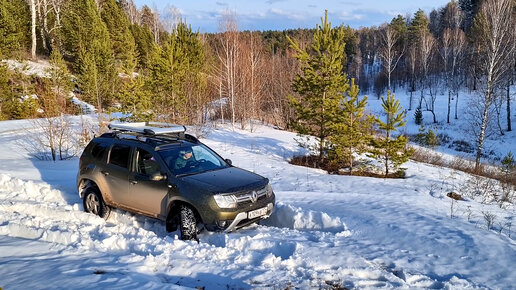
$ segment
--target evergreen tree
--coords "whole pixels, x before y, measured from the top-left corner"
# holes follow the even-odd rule
[[[423,10],[419,9],[414,15],[414,16],[408,28],[409,42],[412,44],[417,44],[422,34],[426,32],[429,32],[429,20],[427,16],[425,14]]]
[[[503,159],[501,162],[502,167],[500,169],[503,174],[507,177],[511,175],[516,168],[516,162],[512,153],[513,152],[508,152],[508,153]]]
[[[478,12],[480,5],[481,0],[459,0],[459,4],[460,8],[464,13],[465,19],[464,17],[463,27],[466,32],[468,32],[473,25],[473,22],[475,17]]]
[[[138,64],[138,68],[144,69],[148,68],[153,48],[154,48],[153,43],[153,37],[152,33],[148,27],[144,26],[135,25],[131,25],[130,28],[132,34],[135,41],[135,45]]]
[[[404,46],[405,44],[406,46],[408,29],[407,30],[406,20],[402,15],[398,15],[398,16],[392,19],[389,25],[396,33],[399,37],[398,42],[397,44],[399,48]]]
[[[66,7],[66,17],[63,18],[64,46],[65,51],[75,65],[75,69],[78,74],[78,81],[81,89],[84,93],[85,101],[95,104],[101,112],[104,106],[109,105],[118,86],[118,76],[116,70],[113,52],[107,28],[100,16],[95,0],[71,0]]]
[[[423,116],[421,108],[421,106],[418,106],[415,111],[414,114],[415,124],[418,125],[422,125],[423,121]]]
[[[332,161],[338,163],[345,162],[349,169],[350,176],[353,172],[354,162],[353,154],[360,154],[365,152],[368,143],[371,139],[370,120],[364,117],[364,113],[367,102],[367,96],[359,100],[359,87],[354,84],[354,79],[351,79],[347,93],[342,96],[340,103],[341,111],[337,118],[336,123],[333,125],[334,135],[329,138],[334,147],[333,152],[335,156],[332,156]]]
[[[297,42],[288,37],[291,47],[296,51],[295,58],[299,61],[302,73],[297,75],[293,82],[293,91],[299,94],[299,99],[289,95],[290,104],[294,107],[297,120],[291,125],[301,134],[316,136],[318,143],[319,159],[323,159],[329,146],[328,137],[334,134],[334,125],[341,112],[339,105],[343,93],[349,91],[349,86],[343,65],[345,57],[345,47],[343,26],[332,28],[328,21],[326,10],[324,18],[321,18],[321,26],[317,25],[311,45],[303,50]],[[303,145],[309,147],[308,141]]]
[[[153,117],[153,113],[151,110],[152,105],[151,100],[151,95],[146,85],[145,78],[142,74],[135,73],[136,67],[136,60],[132,54],[129,54],[123,69],[125,76],[122,81],[122,85],[117,97],[121,105],[120,109],[123,113],[130,114],[128,121],[150,121]]]
[[[9,118],[9,112],[6,111],[7,107],[6,106],[7,102],[13,98],[12,90],[11,89],[9,85],[9,78],[10,74],[8,69],[6,65],[1,62],[0,63],[0,120],[5,120]]]
[[[34,79],[20,72],[8,72],[7,74],[9,90],[5,90],[7,94],[1,97],[2,103],[1,105],[3,114],[6,119],[22,119],[33,118],[37,115],[38,103],[33,84],[34,83]]]
[[[172,33],[170,38],[164,41],[163,46],[155,46],[151,58],[149,70],[149,76],[152,80],[149,85],[154,96],[153,103],[160,106],[154,106],[161,115],[165,114],[169,116],[168,118],[174,122],[185,122],[188,118],[187,113],[187,105],[189,97],[192,92],[188,90],[190,85],[197,83],[202,76],[200,73],[204,62],[204,49],[197,33],[192,32],[191,28],[181,22]]]
[[[51,54],[49,62],[51,66],[48,71],[50,78],[50,84],[56,97],[56,101],[59,107],[61,112],[67,112],[67,101],[69,97],[69,94],[73,87],[70,74],[66,64],[62,56],[57,49],[53,49]]]
[[[397,130],[405,125],[405,120],[406,114],[403,110],[398,100],[388,91],[387,98],[382,97],[382,105],[385,116],[385,122],[378,117],[375,117],[375,121],[379,128],[383,133],[382,137],[373,140],[372,145],[375,147],[372,153],[372,157],[383,162],[385,166],[385,176],[389,176],[389,169],[391,165],[396,172],[400,165],[408,161],[413,152],[406,147],[408,141],[407,137],[401,134],[396,137],[392,136]]]
[[[101,17],[108,30],[114,54],[119,67],[123,65],[128,59],[134,60],[134,55],[136,48],[135,41],[129,28],[130,24],[126,16],[115,0],[107,0],[103,2],[103,6],[101,14]]]
[[[30,12],[28,6],[24,0],[0,0],[0,54],[8,56],[12,56],[12,53],[28,47],[30,40]]]

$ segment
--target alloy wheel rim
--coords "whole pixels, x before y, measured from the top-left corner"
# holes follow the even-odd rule
[[[89,194],[87,200],[87,206],[89,211],[95,214],[98,214],[98,210],[100,205],[99,201],[96,195],[94,194]]]

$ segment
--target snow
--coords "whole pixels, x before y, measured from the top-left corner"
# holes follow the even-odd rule
[[[52,66],[45,60],[39,60],[35,61],[27,60],[22,62],[15,60],[10,59],[6,60],[0,60],[0,62],[7,64],[8,68],[12,70],[19,71],[25,74],[30,76],[35,75],[39,77],[44,77],[48,78],[49,76],[48,70]]]
[[[30,121],[0,121],[0,196],[0,287],[8,289],[59,288],[75,289],[104,288],[120,288],[179,289],[201,287],[208,289],[247,288],[330,288],[335,285],[350,288],[490,288],[507,289],[516,286],[514,267],[516,260],[515,230],[507,225],[514,222],[515,206],[508,204],[502,207],[495,203],[481,203],[478,199],[466,197],[465,201],[453,201],[444,195],[453,190],[461,193],[471,176],[448,169],[412,162],[407,163],[407,179],[384,179],[328,175],[324,171],[287,164],[289,158],[304,151],[295,143],[296,134],[256,125],[253,133],[221,125],[201,140],[238,166],[268,177],[276,194],[276,208],[270,219],[229,234],[202,232],[199,242],[178,240],[178,232],[166,233],[163,222],[115,209],[107,221],[85,212],[75,187],[78,159],[54,162],[35,160],[18,147],[16,140],[25,138]],[[495,215],[494,229],[487,230],[484,212]]]

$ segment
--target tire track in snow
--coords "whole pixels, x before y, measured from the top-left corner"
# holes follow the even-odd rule
[[[409,284],[389,271],[371,264],[364,258],[352,253],[344,253],[340,245],[345,243],[350,234],[343,222],[323,212],[308,211],[278,202],[276,215],[262,225],[253,225],[231,234],[217,233],[201,233],[201,243],[178,240],[177,233],[167,234],[163,222],[114,209],[111,217],[106,221],[98,217],[82,212],[82,206],[67,204],[60,191],[51,189],[50,185],[43,183],[39,184],[12,178],[6,175],[0,175],[0,234],[62,244],[72,250],[101,252],[113,256],[122,261],[131,261],[140,271],[160,274],[164,281],[171,281],[167,277],[195,276],[201,273],[210,273],[224,277],[241,277],[233,280],[221,280],[219,287],[253,287],[264,288],[293,285],[297,287],[319,287],[330,284],[348,287],[379,287],[394,288]]]

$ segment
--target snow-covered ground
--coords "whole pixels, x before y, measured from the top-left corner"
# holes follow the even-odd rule
[[[211,132],[203,141],[237,166],[256,172],[270,179],[277,197],[275,212],[268,221],[229,234],[204,232],[200,237],[200,243],[179,240],[176,233],[167,234],[162,222],[116,209],[107,221],[84,212],[75,187],[78,159],[55,162],[33,160],[18,145],[17,140],[26,138],[27,131],[19,129],[31,123],[27,121],[0,121],[0,244],[0,287],[8,289],[61,288],[148,288],[152,289],[205,287],[211,289],[256,288],[260,289],[311,288],[330,288],[336,286],[351,288],[444,288],[452,289],[477,288],[509,289],[516,285],[516,255],[515,230],[509,226],[514,223],[515,209],[513,205],[482,204],[468,197],[465,201],[453,201],[444,195],[453,189],[459,192],[471,177],[460,172],[412,162],[407,163],[407,179],[382,179],[328,175],[322,171],[288,164],[288,158],[300,151],[294,140],[295,134],[260,126],[253,133],[222,127]],[[493,229],[488,230],[484,216],[487,212],[495,217]]]
[[[455,113],[455,98],[451,101],[450,124],[447,123],[448,92],[443,88],[438,88],[435,104],[436,119],[437,123],[433,123],[433,117],[431,112],[425,110],[425,102],[422,103],[423,124],[427,130],[431,129],[437,134],[445,135],[448,139],[435,150],[445,153],[469,159],[474,159],[476,151],[476,144],[478,137],[474,132],[473,127],[479,125],[472,125],[472,123],[477,124],[478,113],[472,114],[480,96],[480,91],[471,91],[465,88],[460,91],[458,104],[457,115],[458,119],[454,119]],[[516,116],[513,109],[512,116],[512,123],[513,131],[504,133],[503,137],[497,128],[495,109],[491,111],[490,125],[488,129],[483,151],[485,157],[482,161],[487,163],[494,162],[498,162],[510,152],[516,154]],[[412,110],[409,111],[410,105],[410,93],[404,88],[399,88],[394,92],[395,98],[399,100],[401,105],[406,110],[406,126],[401,129],[404,134],[414,135],[419,132],[419,125],[415,124],[415,110],[419,103],[420,97],[420,91],[413,92],[412,106]],[[379,115],[383,112],[382,101],[375,96],[369,94],[367,109],[369,113]],[[506,105],[504,102],[501,107],[500,118],[500,124],[503,130],[507,129]],[[516,86],[511,86],[512,107],[516,98]],[[462,148],[459,152],[456,148]],[[429,96],[426,97],[429,103]]]

